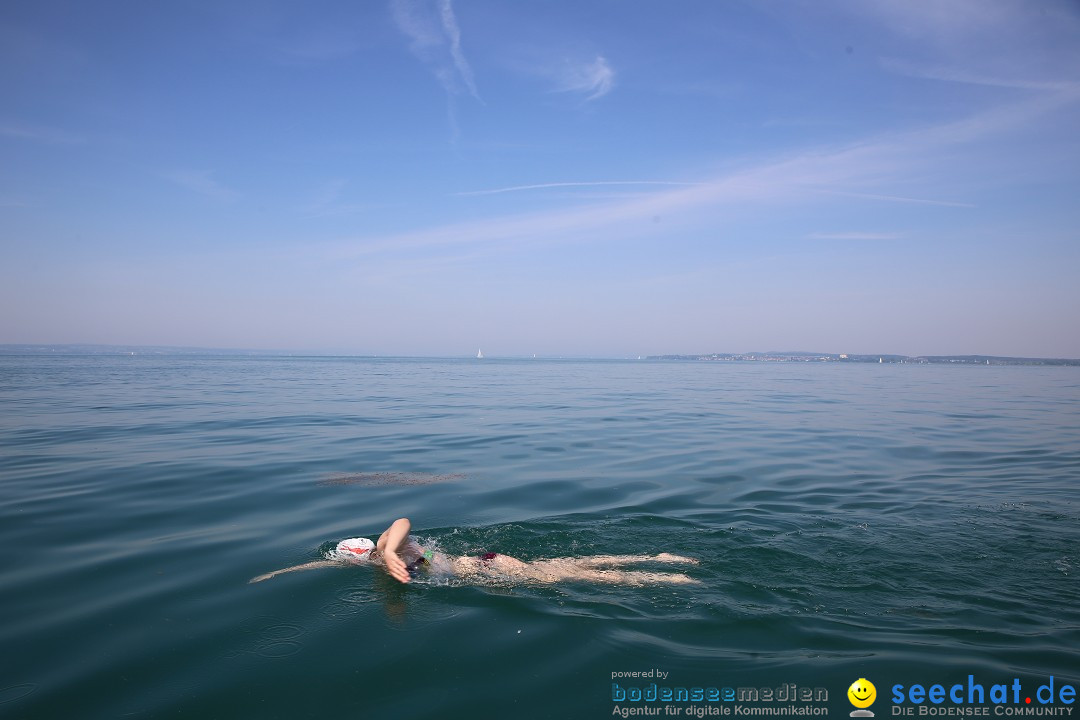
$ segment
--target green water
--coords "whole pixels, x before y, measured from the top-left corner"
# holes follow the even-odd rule
[[[623,685],[825,688],[829,717],[848,717],[847,686],[862,676],[878,685],[877,718],[890,715],[892,685],[1021,682],[1028,695],[1048,679],[1078,685],[1080,635],[1080,372],[1073,368],[499,360],[0,356],[0,718],[612,717],[612,673],[661,669],[668,679],[616,680]],[[422,577],[405,587],[370,567],[320,569],[247,585],[253,575],[318,558],[327,543],[380,530],[402,514],[411,517],[416,534],[449,552],[493,551],[528,558],[669,551],[699,558],[693,586],[473,585]],[[458,473],[446,482],[326,484],[335,473]]]

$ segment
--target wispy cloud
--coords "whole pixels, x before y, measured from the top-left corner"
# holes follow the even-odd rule
[[[981,0],[958,0],[930,5],[899,0],[881,0],[873,3],[852,3],[846,6],[858,14],[869,16],[883,28],[902,37],[909,44],[906,52],[917,59],[890,56],[879,59],[884,70],[897,74],[933,81],[1055,93],[1076,91],[1080,81],[1077,71],[1080,56],[1074,39],[1080,30],[1080,17],[1068,3],[985,2]]]
[[[557,70],[557,91],[564,92],[582,93],[586,95],[586,100],[591,101],[605,96],[613,89],[615,81],[615,73],[606,59],[598,54],[594,60],[583,62],[564,62]]]
[[[178,170],[162,173],[162,177],[175,183],[187,189],[205,196],[224,201],[233,201],[239,197],[239,193],[218,182],[213,176],[213,171],[183,170]]]
[[[472,70],[462,51],[460,30],[450,0],[392,0],[393,17],[398,27],[410,40],[410,49],[418,58],[429,66],[447,93],[453,95],[464,92],[479,100],[479,94],[474,79]]]
[[[456,142],[460,133],[454,99],[459,95],[465,93],[482,102],[475,83],[472,70],[462,51],[460,30],[450,0],[390,0],[394,19],[398,27],[410,40],[410,48],[414,55],[429,66],[446,93],[448,118],[452,140]]]
[[[814,201],[824,193],[876,201],[933,205],[964,210],[974,205],[942,196],[962,186],[968,194],[976,189],[969,177],[957,174],[956,154],[967,151],[982,155],[998,135],[1022,127],[1029,128],[1043,116],[1060,109],[1069,98],[1056,93],[1054,103],[1028,99],[997,107],[954,121],[902,132],[884,133],[853,144],[829,148],[809,148],[778,158],[765,159],[705,182],[670,187],[624,199],[563,207],[543,212],[480,219],[407,232],[358,239],[327,250],[336,257],[405,252],[424,248],[571,242],[579,238],[624,237],[653,233],[655,217],[697,219],[711,225],[759,208],[793,207]],[[912,198],[890,190],[919,183],[927,194]],[[821,233],[815,239],[855,239],[855,234]],[[524,185],[476,192],[512,192],[534,186]],[[859,239],[885,239],[885,233],[860,232]],[[538,186],[560,186],[555,182]]]
[[[855,231],[853,232],[819,232],[808,234],[805,238],[811,240],[833,240],[884,241],[901,239],[901,235],[894,233],[860,232]]]
[[[1016,13],[1004,3],[988,3],[981,0],[954,0],[948,3],[935,3],[924,8],[903,0],[882,0],[871,4],[858,3],[854,5],[860,12],[876,16],[881,23],[899,33],[921,40],[928,38],[954,44],[966,38],[996,31],[1002,26],[1014,21]]]
[[[1080,88],[1080,82],[1065,79],[1051,80],[1016,77],[1004,77],[978,73],[953,67],[921,64],[895,58],[886,57],[879,60],[884,69],[894,73],[910,77],[939,81],[1024,90],[1059,92],[1077,92]]]
[[[474,82],[472,70],[465,58],[461,48],[461,40],[460,31],[451,4],[450,0],[439,0],[439,8],[443,29],[449,41],[449,48],[453,65],[472,96],[479,99],[479,95]]]
[[[967,208],[974,208],[978,206],[974,204],[938,199],[916,198],[902,196],[831,190],[821,190],[830,194],[863,199],[891,202],[921,204],[946,207]]]
[[[579,187],[616,186],[692,186],[702,184],[691,182],[663,181],[641,180],[637,181],[614,181],[558,182],[515,186],[492,189],[459,192],[453,194],[459,196],[480,196],[543,189]]]
[[[852,3],[842,6],[869,18],[881,26],[939,57],[950,58],[959,65],[970,67],[974,65],[1001,66],[1000,61],[1027,60],[1016,54],[1034,55],[1044,51],[1031,42],[1033,31],[1045,31],[1048,19],[1066,34],[1074,37],[1080,20],[1068,7],[1069,3],[988,2],[984,0],[951,0],[945,3],[913,3],[908,0],[880,0],[872,3]]]

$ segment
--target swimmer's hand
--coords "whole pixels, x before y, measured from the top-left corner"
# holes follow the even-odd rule
[[[410,583],[410,578],[406,564],[398,555],[395,551],[389,550],[385,550],[383,553],[386,569],[393,578],[403,583]]]

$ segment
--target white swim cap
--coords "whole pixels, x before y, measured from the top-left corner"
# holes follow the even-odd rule
[[[375,543],[366,538],[351,538],[340,541],[337,545],[334,551],[335,558],[343,561],[356,563],[365,562],[371,559],[372,552],[376,547]]]

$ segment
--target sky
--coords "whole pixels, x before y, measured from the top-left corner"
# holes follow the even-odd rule
[[[0,342],[191,346],[389,355],[630,357],[649,354],[770,351],[1080,357],[1080,5],[1070,0],[942,0],[581,1],[439,0],[144,2],[140,0],[0,3]]]

